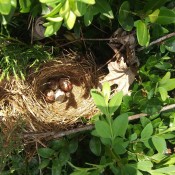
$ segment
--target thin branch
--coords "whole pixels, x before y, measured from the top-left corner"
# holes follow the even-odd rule
[[[94,129],[94,125],[92,123],[91,125],[87,125],[83,127],[73,129],[66,131],[58,132],[54,132],[38,133],[33,133],[35,132],[29,133],[25,133],[23,136],[24,139],[27,139],[28,137],[32,138],[36,138],[37,137],[39,139],[45,138],[54,139],[60,138],[66,136],[73,134],[74,134],[85,131],[89,131]],[[130,121],[141,118],[141,117],[148,116],[148,114],[144,113],[139,113],[141,114],[137,114],[135,115],[129,116],[128,120]],[[171,104],[173,105],[169,105],[162,108],[159,113],[163,112],[168,110],[175,109],[175,104]]]
[[[137,50],[138,51],[144,50],[144,49],[156,44],[161,42],[174,36],[175,36],[175,32],[168,34],[152,42],[146,47],[142,47]]]

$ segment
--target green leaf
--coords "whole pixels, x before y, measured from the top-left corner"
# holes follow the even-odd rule
[[[142,171],[147,171],[147,172],[152,169],[153,165],[151,161],[141,161],[137,163],[137,168]]]
[[[153,173],[159,173],[159,174],[156,175],[160,175],[160,173],[161,173],[165,173],[166,175],[171,173],[175,173],[175,166],[168,166],[170,167],[157,168],[159,169],[152,170],[150,171],[151,175]]]
[[[59,164],[61,164],[61,166],[65,165],[70,158],[70,154],[68,149],[66,147],[62,149],[59,155]]]
[[[38,153],[41,157],[45,158],[49,158],[53,156],[55,152],[53,149],[49,148],[40,148],[39,150],[38,148]]]
[[[159,15],[156,21],[156,23],[164,25],[168,24],[175,23],[175,12],[172,12],[174,11],[167,8],[163,7],[165,8],[161,8],[160,11]]]
[[[151,23],[155,23],[159,15],[160,10],[159,9],[155,10],[151,15],[150,13],[149,17]]]
[[[45,27],[46,25],[46,29],[44,34],[46,38],[47,37],[48,37],[54,34],[56,34],[56,33],[60,28],[62,24],[62,21],[58,22],[54,23],[56,22],[49,22],[44,24]]]
[[[55,140],[51,142],[50,146],[53,150],[58,151],[62,148],[64,148],[67,144],[68,146],[68,142],[64,139],[58,139],[60,140]]]
[[[60,7],[59,15],[63,17],[64,19],[65,15],[68,16],[70,11],[70,7],[69,0],[65,0],[64,6],[63,4],[61,8]]]
[[[48,166],[50,162],[50,160],[48,159],[43,159],[45,160],[41,161],[41,163],[40,163],[38,168],[41,169],[42,169]]]
[[[52,162],[52,175],[61,175],[61,167],[59,159],[53,159]]]
[[[104,96],[99,92],[97,90],[93,90],[92,88],[91,93],[91,95],[96,105],[101,111],[102,113],[108,116],[108,110],[105,100]]]
[[[144,127],[151,122],[150,121],[147,117],[141,117],[140,120],[143,127]]]
[[[23,13],[28,13],[30,11],[31,1],[32,0],[19,0],[20,8],[21,9],[20,12]]]
[[[137,133],[134,133],[130,135],[130,140],[131,142],[137,139]]]
[[[92,23],[93,19],[94,16],[99,13],[98,7],[97,9],[96,6],[88,6],[87,9],[86,13],[84,15],[84,22],[85,26],[88,26]]]
[[[66,14],[64,20],[67,28],[70,30],[73,28],[76,20],[76,16],[72,11],[68,11],[70,12]]]
[[[11,9],[12,5],[11,7],[11,0],[0,0],[0,14],[7,15],[10,13]]]
[[[161,98],[164,102],[167,98],[168,96],[167,90],[163,87],[158,87],[158,90],[161,96]]]
[[[113,145],[114,152],[119,155],[123,154],[127,151],[126,148],[128,145],[129,144],[126,144],[123,140],[123,138],[122,138],[116,137],[118,138],[115,138]]]
[[[93,5],[94,3],[95,5],[95,0],[76,0],[87,4]]]
[[[98,8],[101,13],[105,16],[111,19],[115,18],[114,17],[112,10],[109,3],[105,0],[101,1],[102,0],[98,0],[94,1],[96,2],[95,6],[96,4],[96,8]]]
[[[171,52],[175,52],[175,37],[173,37],[165,41],[164,45],[167,50]]]
[[[108,102],[109,100],[111,91],[110,84],[108,82],[104,82],[102,87],[102,91],[104,98],[105,96],[105,101],[108,106]]]
[[[55,6],[53,10],[49,13],[45,15],[43,16],[45,17],[51,17],[58,14],[60,10],[63,5],[63,3],[61,2],[56,6]]]
[[[86,169],[84,170],[77,170],[74,172],[69,175],[89,175],[89,171],[88,173]]]
[[[171,73],[169,72],[167,72],[163,78],[159,81],[159,84],[162,85],[166,83],[170,78],[171,77]]]
[[[47,4],[56,3],[57,3],[63,0],[38,0],[42,3],[47,3],[45,4],[49,3]]]
[[[97,132],[98,135],[103,138],[111,138],[111,132],[110,127],[108,123],[104,121],[98,121],[96,122],[95,123],[95,128]]]
[[[137,36],[138,42],[141,46],[147,46],[149,43],[150,38],[149,31],[147,27],[146,23],[140,20],[136,21],[135,23]]]
[[[134,25],[134,20],[131,14],[130,7],[130,5],[128,1],[124,1],[120,7],[119,12],[118,20],[120,24],[123,28],[123,29],[127,31],[131,31]]]
[[[160,0],[152,1],[154,0],[149,0],[144,4],[146,4],[144,8],[144,11],[149,11],[158,9],[164,5],[165,3],[169,1],[170,0]]]
[[[166,142],[164,138],[162,137],[157,136],[153,136],[152,139],[152,141],[155,147],[158,152],[163,154],[163,152],[167,149],[166,144]]]
[[[112,126],[114,137],[119,136],[123,137],[124,139],[125,135],[128,125],[128,114],[122,114],[118,116],[114,121],[112,125]]]
[[[121,104],[123,96],[123,92],[122,91],[117,93],[111,98],[111,100],[109,102],[109,107],[108,108],[109,112],[111,115],[118,109]]]
[[[170,91],[174,89],[175,89],[175,78],[174,78],[167,80],[166,83],[159,85],[168,91]]]
[[[152,136],[153,132],[153,128],[152,123],[148,123],[150,124],[147,124],[145,128],[142,130],[141,135],[141,139],[144,139],[142,140],[147,139],[148,139]]]
[[[86,12],[87,10],[87,4],[84,3],[80,1],[73,1],[72,5],[71,3],[71,8],[74,14],[79,17],[83,16]]]
[[[92,137],[89,144],[90,149],[92,152],[93,153],[97,156],[100,156],[101,152],[101,143],[100,139],[96,137]]]
[[[48,21],[55,22],[60,22],[64,19],[61,17],[48,17],[46,18]]]
[[[77,150],[78,146],[78,139],[75,138],[73,139],[69,142],[69,147],[68,145],[69,151],[71,154],[75,152]]]

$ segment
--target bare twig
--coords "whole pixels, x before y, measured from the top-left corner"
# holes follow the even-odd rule
[[[36,138],[40,139],[44,138],[55,139],[59,138],[73,134],[80,133],[78,132],[88,131],[94,129],[94,125],[90,124],[92,125],[87,125],[83,127],[73,129],[66,131],[58,132],[54,132],[38,133],[33,133],[35,132],[30,133],[26,133],[22,136],[27,139],[27,138],[31,137],[29,138]],[[129,116],[128,120],[130,121],[141,118],[141,117],[148,116],[148,114],[144,113],[139,113],[141,114],[137,114],[135,115]],[[173,105],[169,105],[162,108],[159,113],[169,110],[173,109],[175,108],[175,104],[171,104]]]
[[[174,36],[175,36],[175,32],[168,34],[152,42],[146,47],[142,47],[137,50],[138,51],[140,51],[151,46],[161,42],[165,40]]]

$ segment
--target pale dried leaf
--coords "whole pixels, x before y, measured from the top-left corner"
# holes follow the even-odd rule
[[[110,62],[108,65],[109,75],[108,73],[100,83],[102,84],[107,81],[109,82],[110,86],[117,84],[118,86],[116,90],[117,92],[122,91],[123,91],[124,94],[129,94],[129,87],[133,82],[135,78],[135,75],[129,67],[128,68],[125,62],[123,56],[120,61],[121,62],[114,61],[116,62]]]

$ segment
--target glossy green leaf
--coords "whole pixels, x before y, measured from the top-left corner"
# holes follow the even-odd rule
[[[150,161],[141,161],[137,163],[137,167],[139,170],[146,171],[151,170],[153,166],[153,163]]]
[[[60,22],[64,19],[61,17],[48,17],[46,18],[48,21],[55,22]]]
[[[168,91],[170,91],[174,89],[175,89],[175,78],[174,78],[167,80],[166,83],[159,85]]]
[[[159,15],[160,11],[158,8],[157,10],[155,10],[151,15],[150,13],[149,17],[151,23],[155,23]]]
[[[64,148],[67,144],[68,146],[68,142],[64,139],[58,139],[60,140],[56,140],[52,141],[50,145],[53,150],[58,151],[62,148]]]
[[[123,139],[124,138],[116,137],[113,143],[113,148],[115,153],[119,155],[123,154],[127,151],[126,148],[128,145],[129,144],[126,144],[123,140]]]
[[[70,30],[73,28],[76,20],[76,16],[71,10],[66,16],[65,14],[64,22],[65,20],[66,27]]]
[[[97,90],[93,90],[92,88],[91,93],[91,95],[96,105],[100,110],[102,113],[108,116],[108,108],[107,108],[104,96],[99,92]]]
[[[0,14],[7,15],[10,13],[11,9],[12,5],[11,7],[11,0],[0,0]]]
[[[168,96],[167,90],[163,87],[158,87],[158,90],[161,96],[161,98],[164,102],[167,98]]]
[[[134,21],[132,16],[131,13],[130,9],[130,5],[128,1],[124,1],[120,7],[119,12],[118,20],[120,24],[124,29],[124,30],[129,31],[131,31],[134,25]]]
[[[41,157],[46,158],[48,158],[52,157],[55,152],[53,149],[49,148],[40,148],[39,150],[38,148],[38,153]]]
[[[167,50],[171,52],[175,52],[175,37],[173,37],[165,41],[164,45]]]
[[[159,14],[158,19],[157,17],[156,23],[164,25],[168,24],[175,23],[175,12],[172,12],[174,11],[167,8],[163,7],[165,8],[161,8]]]
[[[103,95],[105,98],[106,105],[108,105],[108,103],[110,96],[111,91],[110,84],[108,82],[104,82],[102,86],[102,91]]]
[[[96,137],[92,137],[89,144],[90,149],[92,152],[93,153],[97,156],[100,156],[101,152],[101,143],[100,139]]]
[[[99,13],[99,9],[97,8],[95,7],[97,6],[88,6],[87,9],[86,13],[84,15],[84,22],[85,26],[88,26],[92,23],[94,16],[98,14]]]
[[[166,83],[170,78],[171,77],[171,73],[169,72],[167,72],[163,78],[159,81],[159,84],[162,85]]]
[[[96,5],[96,9],[97,7],[101,13],[102,14],[107,17],[111,19],[115,18],[114,17],[112,10],[109,3],[107,2],[109,1],[103,0],[104,1],[100,0],[96,0],[95,3],[96,1],[95,7]]]
[[[63,17],[63,19],[66,15],[68,17],[70,11],[70,7],[69,0],[65,0],[64,6],[63,4],[61,8],[60,7],[59,15]]]
[[[114,148],[113,148],[115,153],[119,155],[123,154],[127,151],[120,143],[116,143]]]
[[[125,137],[125,135],[128,125],[128,114],[122,114],[118,116],[114,121],[112,125],[113,133],[114,137],[118,136]]]
[[[45,159],[40,162],[42,163],[40,163],[38,168],[41,169],[42,169],[48,166],[50,162],[50,159]]]
[[[54,8],[50,13],[49,13],[43,16],[46,17],[51,17],[58,14],[63,4],[64,3],[60,3],[55,7]]]
[[[103,138],[111,138],[111,132],[110,127],[108,123],[104,121],[98,121],[96,122],[95,123],[95,128],[97,132],[98,135]]]
[[[130,135],[130,140],[131,142],[137,139],[137,133],[134,133]]]
[[[150,173],[153,174],[154,173],[158,173],[155,175],[161,175],[161,173],[165,173],[165,175],[169,174],[168,175],[173,175],[175,172],[175,165],[172,166],[165,167],[161,168],[158,168],[154,170],[151,170]],[[171,173],[172,174],[170,174],[170,173]]]
[[[78,0],[76,1],[80,1],[84,3],[92,5],[95,4],[96,1],[94,0]]]
[[[117,93],[110,99],[109,104],[109,109],[108,107],[109,111],[110,115],[111,115],[118,109],[121,104],[123,96],[123,92],[122,91]]]
[[[60,28],[62,24],[62,21],[58,22],[51,22],[45,23],[46,29],[44,34],[46,38],[47,37],[48,37],[56,33]]]
[[[80,1],[73,1],[71,5],[71,9],[75,15],[79,17],[84,15],[86,13],[87,9],[87,4],[84,3]]]
[[[141,117],[140,120],[141,123],[143,127],[144,127],[151,122],[150,121],[147,117]]]
[[[147,27],[146,23],[140,20],[138,20],[138,22],[137,20],[135,24],[136,26],[136,30],[138,43],[142,46],[147,46],[149,43],[150,38],[149,31]]]
[[[38,0],[42,3],[50,3],[48,4],[53,3],[57,3],[63,0]]]
[[[153,136],[152,139],[152,141],[155,147],[158,152],[163,154],[163,152],[167,149],[166,144],[166,142],[164,138],[159,136]]]
[[[23,13],[28,13],[30,11],[31,1],[32,0],[19,0],[20,8],[21,9],[20,12]]]
[[[89,171],[88,173],[86,169],[85,170],[81,169],[83,170],[78,170],[70,174],[71,175],[89,175]]]
[[[141,135],[141,139],[144,139],[142,140],[147,139],[148,139],[152,136],[153,132],[153,128],[152,123],[148,123],[150,124],[147,124],[145,128],[142,130]]]
[[[149,11],[158,9],[164,5],[165,3],[169,1],[170,0],[158,0],[152,1],[154,0],[149,0],[144,4],[146,4],[144,8],[144,11]]]

